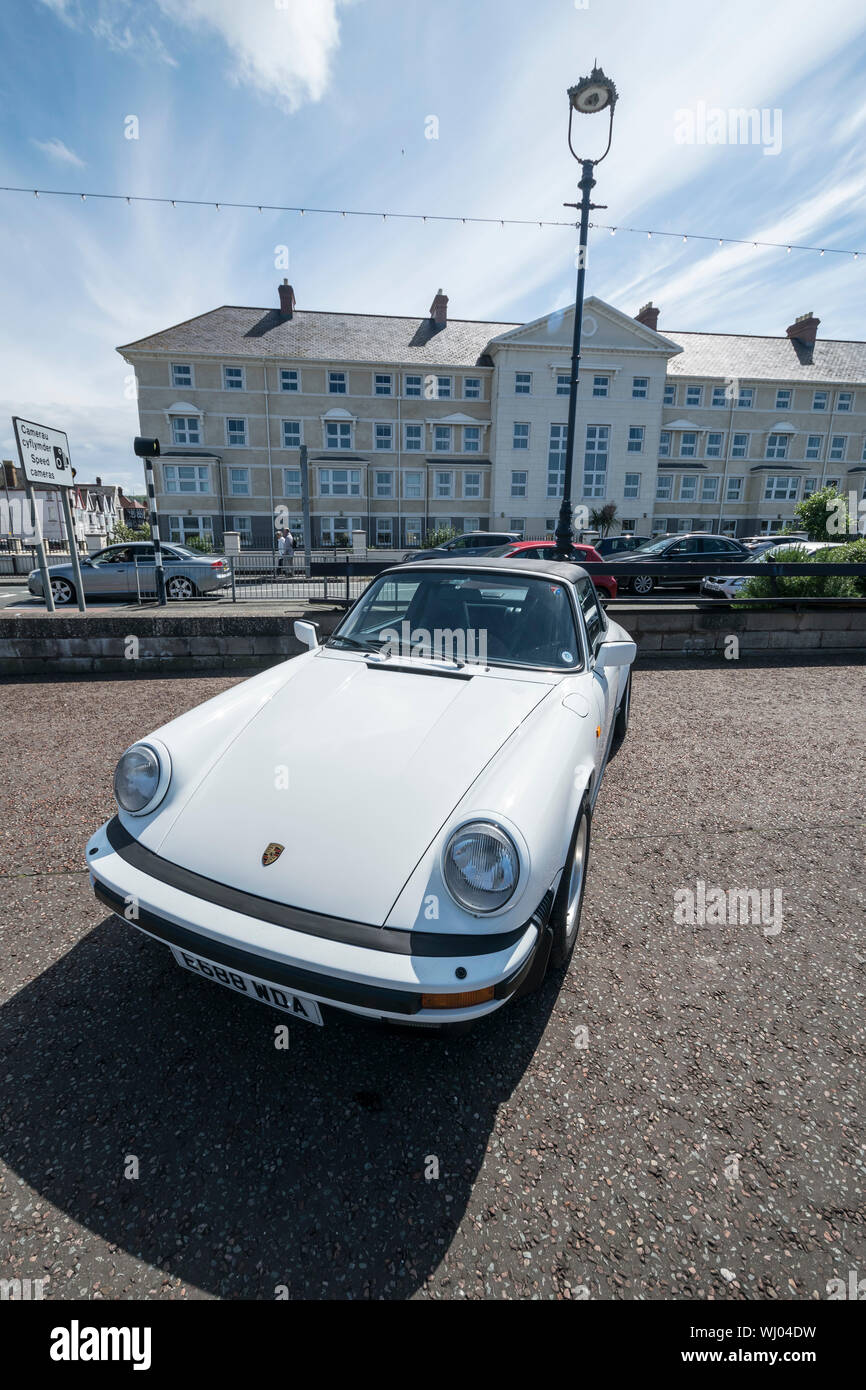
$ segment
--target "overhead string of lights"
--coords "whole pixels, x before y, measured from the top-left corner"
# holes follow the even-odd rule
[[[260,213],[269,212],[369,218],[383,220],[487,225],[577,229],[578,223],[570,221],[545,219],[448,215],[282,205],[110,193],[0,186],[0,192],[26,194],[35,197],[67,197],[82,201],[97,200],[168,205],[174,208],[181,206],[209,207],[219,211],[226,209],[254,210]],[[621,233],[680,240],[683,244],[691,241],[780,250],[789,254],[795,251],[846,256],[858,260],[866,251],[827,246],[819,246],[694,233],[589,222],[590,228],[608,232],[612,236]]]

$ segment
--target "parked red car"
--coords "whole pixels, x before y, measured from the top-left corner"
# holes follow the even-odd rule
[[[534,541],[523,541],[501,546],[489,553],[490,558],[498,556],[550,560],[558,559],[555,547],[550,542]],[[603,598],[613,599],[617,597],[617,580],[613,575],[596,573],[592,577],[595,587]],[[602,562],[603,558],[592,545],[573,543],[572,550],[576,562]]]

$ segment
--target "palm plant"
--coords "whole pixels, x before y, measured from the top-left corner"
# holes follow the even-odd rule
[[[590,527],[599,532],[601,539],[606,536],[616,523],[617,505],[611,502],[600,508],[590,509],[589,518]]]

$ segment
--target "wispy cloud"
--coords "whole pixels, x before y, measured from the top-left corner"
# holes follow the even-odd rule
[[[285,111],[294,112],[307,100],[319,101],[327,88],[331,62],[339,41],[338,6],[341,0],[286,0],[265,4],[240,6],[236,0],[158,0],[159,8],[178,25],[218,35],[231,54],[230,79],[274,98]]]
[[[815,308],[825,337],[863,337],[859,308],[866,261],[625,235],[627,225],[826,245],[860,245],[865,187],[862,0],[833,0],[833,20],[811,0],[765,0],[756,18],[754,0],[728,0],[722,25],[716,0],[655,0],[649,22],[638,25],[639,0],[577,8],[566,0],[487,0],[394,6],[387,0],[244,0],[46,0],[4,27],[21,32],[24,66],[7,65],[1,121],[17,184],[39,187],[41,159],[27,137],[62,130],[68,151],[85,151],[90,186],[115,192],[498,216],[564,218],[580,172],[566,151],[567,87],[599,57],[620,89],[611,154],[598,171],[598,220],[620,226],[617,236],[592,231],[587,291],[631,313],[649,297],[662,304],[661,328],[780,333],[796,313]],[[128,445],[135,430],[135,403],[126,396],[128,370],[113,348],[221,303],[274,304],[277,281],[289,273],[302,308],[424,315],[439,284],[449,293],[451,317],[527,321],[573,301],[576,231],[319,217],[30,197],[3,208],[0,261],[13,268],[0,333],[8,409],[69,425],[86,471],[138,478]],[[673,113],[699,104],[784,109],[784,145],[778,158],[765,159],[757,147],[676,144]],[[60,71],[76,73],[78,88],[61,80],[42,88],[40,46],[48,29]],[[141,138],[123,138],[126,112],[141,116]],[[63,254],[62,298],[44,267],[54,265]],[[802,94],[831,87],[838,98],[822,106]],[[605,133],[596,117],[580,127],[580,139]],[[428,113],[438,116],[437,139],[425,134]],[[274,257],[284,246],[291,252],[287,273]],[[78,96],[85,82],[93,98],[84,106]]]
[[[152,0],[148,5],[136,0],[42,0],[43,4],[73,29],[86,28],[112,51],[143,61],[157,61],[173,67],[179,64],[172,51],[174,39],[165,39],[165,26],[187,31],[190,37],[215,39],[228,54],[227,77],[231,83],[249,88],[290,114],[307,102],[320,100],[327,89],[333,59],[339,45],[338,9],[354,0],[250,0],[242,6],[237,0]],[[162,32],[155,21],[163,20]]]
[[[116,0],[113,9],[101,8],[100,14],[90,26],[93,36],[106,43],[113,52],[130,56],[141,62],[157,61],[172,67],[178,66],[176,60],[170,53],[156,27],[149,23],[143,23],[138,19],[136,11],[130,8],[128,0]]]
[[[59,162],[80,168],[85,167],[85,162],[59,138],[55,137],[46,141],[32,139],[31,143],[46,155]]]
[[[76,16],[77,6],[73,0],[41,0],[41,3],[62,19],[69,23],[73,23]]]

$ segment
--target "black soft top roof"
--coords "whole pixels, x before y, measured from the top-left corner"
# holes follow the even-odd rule
[[[462,571],[470,570],[508,575],[519,573],[536,577],[545,576],[572,584],[588,576],[582,566],[568,561],[555,561],[532,559],[523,560],[518,554],[512,558],[504,557],[493,559],[488,556],[468,556],[463,559],[447,559],[424,561],[414,567],[411,561],[390,567],[380,573],[397,574],[414,570],[423,574],[433,570]]]

